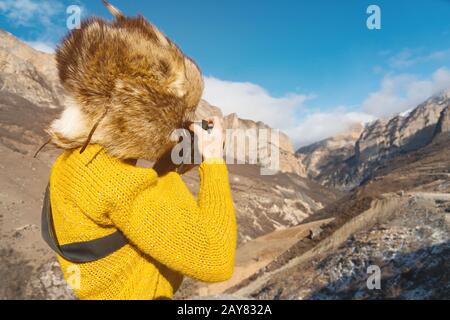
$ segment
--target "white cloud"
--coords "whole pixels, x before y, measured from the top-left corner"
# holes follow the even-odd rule
[[[23,36],[22,40],[37,50],[47,53],[54,53],[56,45],[55,44],[56,40],[61,37],[64,32],[65,25],[57,20],[66,14],[65,4],[57,0],[46,0],[42,1],[30,0],[0,0],[0,13],[8,19],[12,26],[20,27],[24,27],[32,30],[32,37],[27,36]]]
[[[54,54],[53,53],[55,52],[55,47],[56,47],[54,43],[42,41],[25,41],[25,42],[36,50],[46,53]]]
[[[353,126],[356,124],[363,124],[377,119],[372,115],[361,112],[355,112],[349,111],[344,108],[339,108],[329,112],[314,112],[307,115],[296,127],[290,128],[287,131],[288,136],[291,138],[296,148],[310,144],[348,131]]]
[[[42,1],[26,0],[0,0],[0,12],[10,20],[14,24],[20,26],[29,26],[39,24],[43,25],[47,27],[51,26],[53,17],[59,14],[64,14],[65,10],[63,4],[57,1],[49,0]]]
[[[346,131],[356,123],[363,123],[374,120],[373,116],[360,112],[353,112],[341,107],[329,112],[310,112],[304,109],[304,102],[314,97],[313,95],[290,93],[280,97],[275,97],[271,95],[262,87],[249,82],[234,82],[221,80],[213,77],[205,77],[205,86],[204,99],[210,103],[219,107],[225,115],[232,113],[237,113],[239,117],[263,122],[288,134],[296,147],[306,145]],[[300,111],[307,114],[302,118],[295,114]]]
[[[383,78],[379,90],[375,92],[370,93],[368,97],[362,104],[362,110],[366,113],[379,117],[387,117],[406,110],[419,104],[432,95],[450,87],[450,71],[445,68],[440,68],[433,73],[429,78],[423,79],[416,76],[407,74],[387,75]]]
[[[238,82],[226,81],[211,77],[204,77],[205,82],[204,99],[210,103],[219,106],[222,110],[224,114],[237,113],[239,117],[243,118],[259,120],[275,128],[282,128],[294,125],[294,118],[296,111],[302,108],[305,101],[312,98],[312,95],[308,95],[293,93],[289,93],[281,97],[275,97],[269,94],[265,89],[258,85],[248,82]]]
[[[436,61],[450,58],[450,49],[439,50],[431,52],[425,54],[419,49],[415,49],[405,48],[396,54],[392,55],[388,60],[390,67],[400,69],[410,67],[418,64],[432,61]]]

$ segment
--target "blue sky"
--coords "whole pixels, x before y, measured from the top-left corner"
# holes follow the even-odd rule
[[[289,1],[285,0],[209,1],[205,0],[177,1],[158,0],[146,1],[110,0],[127,15],[142,14],[156,25],[179,45],[189,55],[195,59],[203,70],[206,84],[205,98],[223,109],[224,113],[236,112],[242,117],[263,121],[288,132],[297,147],[344,131],[355,122],[366,122],[379,117],[386,117],[409,109],[430,95],[450,86],[450,0],[429,0],[405,1],[401,0]],[[32,0],[0,0],[0,28],[5,29],[21,39],[42,50],[50,51],[66,31],[66,8],[72,4],[80,5],[84,17],[94,15],[111,18],[100,1]],[[373,3],[381,8],[381,30],[369,30],[366,25],[366,9]]]

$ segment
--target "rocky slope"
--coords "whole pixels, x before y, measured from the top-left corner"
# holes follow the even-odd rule
[[[387,194],[381,199],[373,202],[371,208],[341,227],[330,237],[320,243],[310,251],[298,256],[283,267],[273,272],[267,281],[256,282],[235,292],[234,294],[266,299],[372,299],[385,298],[408,299],[447,299],[450,286],[448,272],[450,265],[450,222],[449,218],[450,198],[446,193],[412,193],[402,196]],[[380,289],[372,289],[367,286],[371,265],[380,269]]]
[[[350,131],[309,145],[301,148],[296,151],[296,155],[301,165],[304,169],[308,177],[325,183],[324,178],[331,174],[349,158],[355,154],[355,145],[361,134],[364,129],[362,125],[355,125]]]
[[[369,179],[349,194],[315,214],[311,219],[335,218],[332,222],[322,227],[322,231],[315,239],[303,238],[287,251],[252,276],[226,291],[230,294],[259,299],[365,299],[394,298],[409,299],[448,298],[450,283],[449,269],[450,253],[449,247],[450,239],[450,139],[446,137],[436,140],[421,149],[392,158]],[[368,278],[367,267],[377,265],[381,272],[381,290],[369,290],[366,284]]]
[[[59,107],[64,99],[61,85],[59,83],[56,67],[53,55],[48,54],[37,51],[21,42],[17,40],[14,36],[7,32],[0,30],[0,91],[10,93],[36,103],[37,106],[55,108]]]
[[[429,99],[406,115],[398,115],[388,120],[381,119],[367,125],[356,140],[358,131],[339,137],[335,137],[297,151],[297,155],[300,161],[306,168],[307,175],[325,185],[336,187],[342,190],[349,190],[356,187],[363,181],[368,178],[380,167],[384,165],[386,161],[398,155],[420,149],[428,144],[434,137],[439,119],[443,110],[450,105],[450,89]],[[347,147],[335,148],[337,138],[338,146],[342,145]]]
[[[441,113],[439,119],[438,124],[437,124],[433,139],[435,139],[448,138],[450,134],[450,106],[447,106]]]

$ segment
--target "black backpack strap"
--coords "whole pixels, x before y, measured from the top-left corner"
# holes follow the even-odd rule
[[[75,263],[81,263],[92,262],[103,258],[118,250],[128,243],[128,241],[121,231],[118,230],[111,234],[91,241],[71,243],[63,245],[59,245],[55,232],[52,214],[52,210],[50,200],[50,188],[47,184],[42,211],[41,224],[41,230],[43,239],[50,247],[54,251],[65,259]]]

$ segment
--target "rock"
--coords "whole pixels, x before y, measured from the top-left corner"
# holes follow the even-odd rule
[[[358,124],[353,126],[349,132],[338,135],[301,148],[296,151],[296,155],[299,161],[305,168],[307,176],[313,179],[320,180],[326,179],[326,176],[335,172],[338,165],[354,155],[355,151],[355,144],[364,129],[363,126]]]
[[[450,138],[450,106],[448,106],[441,112],[436,129],[434,135],[434,139],[437,139],[445,135]]]
[[[305,178],[306,172],[302,164],[297,160],[292,143],[288,136],[282,132],[279,132],[279,140],[277,144],[269,139],[269,143],[274,145],[279,151],[280,172],[285,172],[294,173]],[[230,130],[244,130],[246,139],[258,141],[259,134],[260,130],[267,130],[268,136],[272,136],[273,129],[261,122],[257,122],[252,120],[241,119],[234,113],[224,117],[224,128]],[[232,158],[236,158],[239,153],[239,150],[236,149],[232,150],[228,150],[228,154],[232,156]],[[227,137],[226,145],[231,146],[232,144],[233,133]],[[258,158],[257,164],[265,164],[268,158]],[[248,160],[249,152],[247,148],[242,150],[242,154],[246,154],[244,158]],[[240,147],[245,147],[245,145]]]
[[[397,195],[402,196],[404,196],[405,193],[404,190],[401,190],[397,192]]]
[[[30,293],[30,295],[36,295],[36,292],[41,292],[41,294],[45,295],[45,298],[49,300],[72,300],[76,299],[75,295],[68,285],[64,278],[59,265],[57,261],[50,261],[39,268],[37,273],[37,277],[32,280],[29,285],[28,290],[35,293]]]
[[[201,100],[196,110],[195,115],[196,120],[199,120],[209,118],[216,116],[223,119],[223,115],[221,111],[218,107],[214,106],[213,106],[206,101],[205,100]]]
[[[450,246],[450,230],[445,222],[446,216],[444,209],[450,202],[448,194],[417,193],[415,201],[410,201],[407,195],[400,202],[397,195],[393,195],[372,206],[371,213],[378,223],[371,223],[366,219],[362,219],[358,225],[355,218],[320,242],[311,251],[305,251],[304,255],[293,258],[285,265],[278,266],[278,271],[272,268],[270,276],[262,273],[252,282],[247,282],[242,286],[226,292],[259,299],[382,299],[448,299]],[[380,272],[381,289],[372,289],[366,285],[374,267],[378,267]],[[338,235],[341,231],[351,233],[346,239],[339,239]],[[312,251],[316,254],[307,258]]]
[[[355,183],[365,178],[377,168],[384,161],[402,153],[418,150],[428,144],[432,139],[441,114],[444,108],[450,104],[450,91],[445,93],[432,97],[417,107],[406,116],[399,115],[387,121],[383,120],[379,120],[367,126],[358,140],[356,144],[355,155]]]
[[[319,227],[311,229],[310,228],[307,238],[311,240],[315,240],[321,233],[322,231],[323,230]]]

